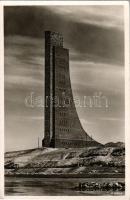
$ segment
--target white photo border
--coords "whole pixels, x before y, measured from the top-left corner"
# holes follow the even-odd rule
[[[112,200],[113,198],[118,200],[121,199],[121,200],[130,199],[130,79],[129,58],[129,1],[0,1],[0,55],[0,198],[9,199],[33,199],[60,200],[61,196],[4,196],[4,16],[4,6],[40,6],[67,5],[67,6],[72,5],[105,5],[122,5],[124,6],[124,10],[125,38],[125,53],[124,51],[125,59],[125,136],[126,156],[125,163],[126,169],[125,176],[126,188],[125,195],[123,196],[62,196],[62,200],[63,199],[68,199],[79,200],[77,199],[83,200],[87,198],[94,200],[103,200],[108,199]]]

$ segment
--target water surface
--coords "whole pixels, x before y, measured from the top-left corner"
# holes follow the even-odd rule
[[[79,182],[92,182],[92,181],[101,183],[102,182],[111,182],[124,181],[124,179],[122,178],[32,178],[14,177],[5,177],[5,195],[12,196],[23,196],[21,195],[28,196],[73,196],[77,196],[77,195],[81,196],[85,196],[104,195],[124,195],[124,192],[123,192],[115,191],[117,192],[109,191],[77,191],[73,188],[76,186],[78,186]]]

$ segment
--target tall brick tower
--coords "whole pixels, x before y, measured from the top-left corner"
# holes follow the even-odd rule
[[[83,129],[79,119],[77,113],[73,99],[73,96],[71,87],[69,67],[69,50],[64,48],[63,47],[63,38],[61,34],[54,32],[46,31],[45,34],[45,103],[46,101],[45,108],[45,127],[44,138],[42,141],[42,146],[49,147],[71,147],[75,148],[89,146],[96,146],[100,144],[91,138]]]

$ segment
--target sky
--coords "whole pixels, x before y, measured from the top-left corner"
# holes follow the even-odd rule
[[[5,96],[5,151],[19,150],[33,148],[37,147],[39,136],[41,146],[41,141],[44,135],[44,47],[44,31],[49,30],[59,32],[63,35],[65,48],[69,49],[69,56],[70,74],[73,94],[75,101],[77,111],[82,125],[86,132],[96,140],[102,143],[124,141],[124,52],[124,19],[123,6],[102,5],[94,6],[87,6],[16,6],[4,7],[4,36],[5,34],[4,44]],[[105,96],[106,101],[101,101],[101,106],[92,105],[82,106],[84,97],[93,101],[95,96],[100,96],[102,100]],[[33,101],[33,106],[29,106],[26,102],[32,97]],[[39,98],[39,103],[36,104]]]

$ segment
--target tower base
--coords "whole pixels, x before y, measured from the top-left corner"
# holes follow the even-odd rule
[[[59,148],[82,148],[96,146],[103,146],[103,145],[93,140],[92,141],[76,140],[59,139],[52,139],[49,144],[46,144],[44,138],[42,141],[42,147],[46,147]]]

